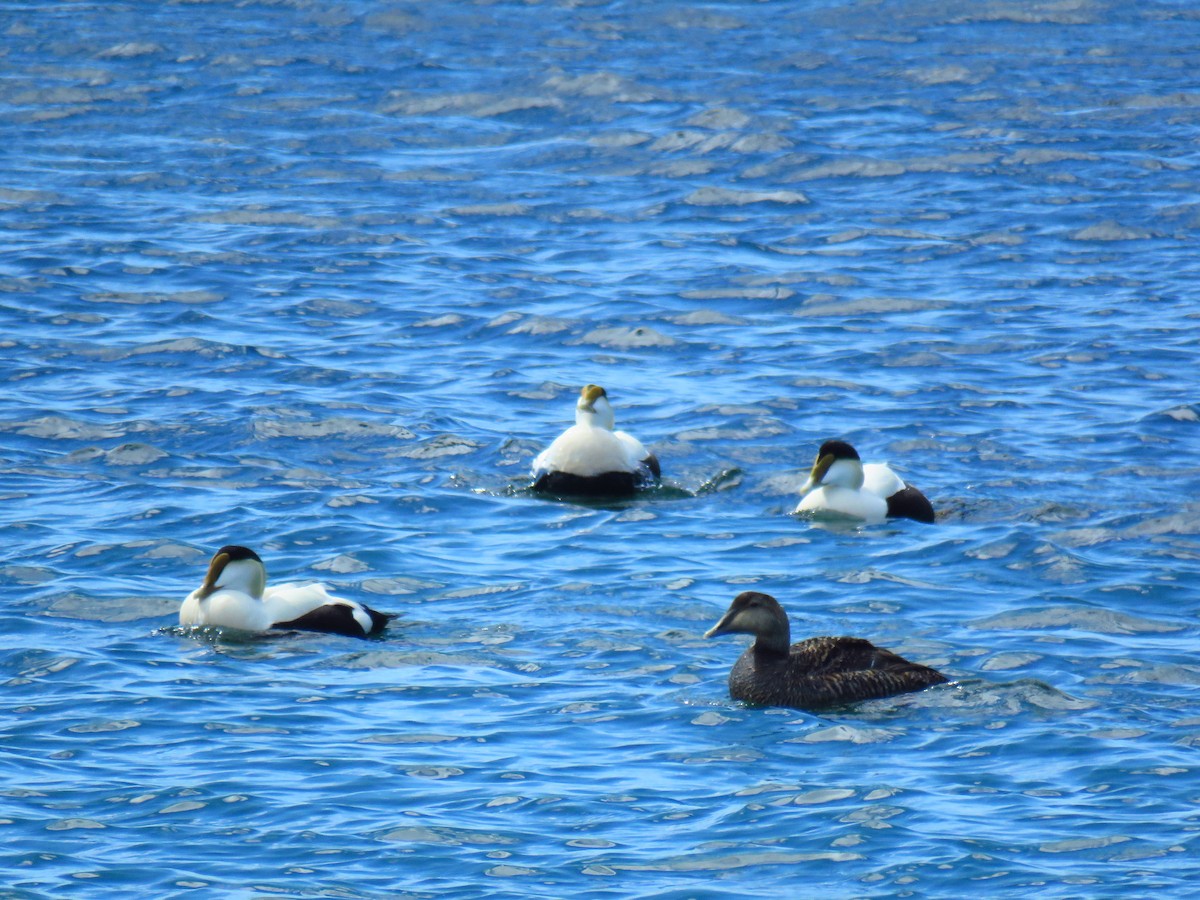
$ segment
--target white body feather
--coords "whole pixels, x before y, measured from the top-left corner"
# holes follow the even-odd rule
[[[614,430],[614,413],[608,400],[600,388],[594,388],[601,393],[590,400],[585,396],[581,397],[575,412],[576,423],[565,431],[534,459],[532,469],[535,478],[549,472],[558,472],[584,477],[591,477],[612,472],[636,472],[645,467],[644,462],[650,455],[639,440],[625,432]]]
[[[795,513],[806,512],[857,519],[869,524],[878,524],[886,521],[888,510],[887,499],[905,488],[905,483],[884,463],[861,464],[856,460],[838,460],[831,465],[821,484],[804,486],[807,491],[795,509]]]
[[[199,588],[186,598],[180,610],[180,624],[184,626],[214,626],[247,631],[268,631],[276,624],[292,621],[323,606],[333,605],[350,607],[356,622],[368,633],[371,629],[371,620],[359,603],[331,595],[322,583],[306,584],[284,584],[267,587],[262,598],[258,599],[238,590],[221,589],[202,600],[197,598]]]
[[[535,477],[547,472],[561,472],[587,477],[613,472],[636,472],[648,455],[643,445],[630,435],[586,424],[576,424],[565,431],[535,458],[532,469]]]
[[[325,606],[342,606],[350,608],[354,619],[367,634],[372,630],[371,617],[359,602],[331,595],[322,583],[265,585],[265,570],[260,561],[245,559],[229,562],[220,572],[220,582],[216,589],[203,597],[203,586],[191,592],[180,607],[180,622],[181,626],[211,626],[255,632],[268,631],[275,625],[292,621]]]
[[[867,463],[862,466],[864,479],[863,481],[862,490],[885,499],[905,489],[907,485],[889,466],[883,463]]]

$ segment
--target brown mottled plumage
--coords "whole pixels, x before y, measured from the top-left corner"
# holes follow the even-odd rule
[[[757,639],[736,662],[729,676],[730,697],[752,704],[814,709],[915,691],[948,680],[937,671],[909,661],[860,637],[815,637],[790,645],[790,630],[787,615],[775,599],[767,594],[746,591],[737,596],[723,618],[704,635],[708,637],[732,633],[750,633]]]

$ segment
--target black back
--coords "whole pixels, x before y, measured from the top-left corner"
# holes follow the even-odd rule
[[[271,628],[281,630],[301,630],[335,634],[356,637],[363,637],[376,633],[384,628],[392,617],[363,606],[372,621],[370,632],[364,632],[361,626],[354,617],[352,608],[344,604],[326,604],[291,621],[274,623]]]
[[[621,498],[633,496],[645,480],[638,472],[608,472],[593,476],[581,476],[564,472],[553,471],[540,474],[532,485],[535,491],[560,497]]]
[[[929,500],[915,487],[907,485],[904,489],[887,498],[887,517],[892,518],[906,518],[929,524],[935,523],[935,512]]]

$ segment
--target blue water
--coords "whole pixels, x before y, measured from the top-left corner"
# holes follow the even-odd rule
[[[1,896],[683,897],[1184,896],[1200,880],[1200,665],[1196,660],[1200,566],[1200,252],[1200,19],[1182,2],[587,3],[97,2],[0,5],[0,370]],[[794,635],[857,633],[948,673],[955,684],[818,715],[731,703],[724,680],[744,641],[700,637],[746,586],[774,593],[791,613]],[[318,579],[399,617],[378,641],[295,634],[254,641],[175,630],[177,607],[220,544],[255,546],[275,580]],[[536,499],[525,490],[531,457],[568,424],[580,384],[605,384],[619,420],[662,460],[664,488],[630,503],[591,507]],[[818,444],[835,435],[895,467],[932,498],[941,522],[832,530],[788,515]]]

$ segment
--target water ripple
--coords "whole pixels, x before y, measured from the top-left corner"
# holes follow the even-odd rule
[[[1180,80],[1199,53],[1191,12],[1175,4],[983,3],[964,9],[907,0],[873,23],[854,5],[489,4],[384,9],[357,3],[160,7],[140,1],[29,9],[0,36],[9,179],[1,191],[0,346],[0,512],[5,742],[0,810],[12,896],[257,891],[292,896],[559,897],[584,891],[662,897],[793,894],[800,866],[810,893],[833,897],[1035,892],[1045,896],[1186,893],[1199,874],[1187,851],[1195,827],[1197,506],[1194,380],[1197,205],[1191,178],[1198,97]],[[752,586],[781,598],[797,635],[855,633],[944,669],[952,684],[815,715],[731,702],[725,680],[741,645],[701,639],[735,593]],[[175,625],[214,548],[233,541],[257,547],[276,580],[322,580],[399,616],[372,641],[284,633],[261,639]],[[579,384],[604,383],[624,426],[660,456],[664,484],[628,502],[543,501],[528,492],[531,458],[571,421]],[[934,500],[937,526],[827,527],[790,515],[819,442],[835,435],[895,467]]]

